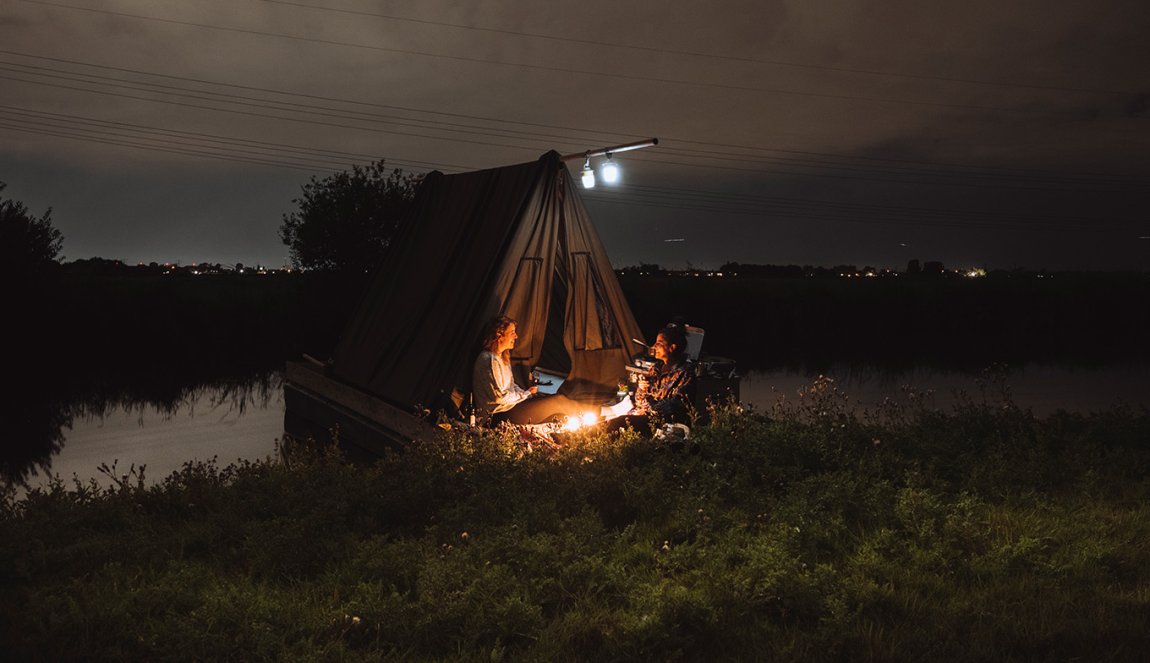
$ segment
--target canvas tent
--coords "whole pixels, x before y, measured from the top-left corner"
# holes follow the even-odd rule
[[[338,380],[400,407],[459,405],[470,389],[471,368],[479,349],[479,336],[486,321],[500,313],[518,321],[519,342],[512,354],[513,364],[544,367],[568,375],[561,391],[575,397],[613,392],[638,348],[631,340],[642,336],[571,177],[557,152],[548,152],[535,162],[453,175],[432,172],[422,180],[411,212],[336,348],[329,371]]]

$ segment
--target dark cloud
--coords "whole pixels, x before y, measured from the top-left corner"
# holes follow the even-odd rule
[[[948,6],[904,0],[856,5],[819,1],[734,2],[722,6],[683,2],[488,4],[442,1],[406,6],[314,3],[359,14],[247,0],[225,3],[153,3],[134,0],[84,4],[94,9],[162,18],[168,23],[12,1],[0,11],[0,49],[25,55],[0,54],[0,97],[40,118],[0,110],[0,180],[34,208],[54,206],[69,257],[281,263],[285,253],[274,230],[309,171],[287,168],[288,149],[478,168],[529,160],[552,148],[568,153],[658,135],[661,147],[621,157],[627,188],[596,191],[588,202],[615,262],[713,265],[728,261],[904,265],[908,258],[1030,266],[1150,268],[1150,245],[1129,239],[1147,234],[1145,194],[1150,178],[1146,13],[1141,2],[1113,0],[1096,3],[980,0]],[[234,142],[200,149],[235,159],[255,141],[279,147],[260,165],[163,152],[143,128],[218,136]],[[83,123],[116,121],[135,138],[111,138],[112,128]],[[1045,227],[1026,225],[1042,214],[1064,218]],[[323,162],[329,169],[349,166],[349,156]],[[121,80],[63,80],[81,73]],[[171,87],[132,91],[143,82]],[[918,217],[896,207],[931,210]],[[83,119],[48,119],[47,112]]]

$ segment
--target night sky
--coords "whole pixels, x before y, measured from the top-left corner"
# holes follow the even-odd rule
[[[65,234],[64,257],[282,265],[288,260],[277,229],[307,179],[381,158],[404,170],[453,172],[531,161],[550,148],[568,154],[656,136],[659,146],[619,155],[624,184],[585,193],[586,202],[616,267],[642,262],[711,268],[725,262],[904,267],[909,259],[940,260],[952,267],[1150,270],[1150,15],[1144,0],[893,1],[860,3],[761,0],[722,2],[383,2],[366,0],[4,0],[0,7],[0,180],[37,215],[52,206],[54,224]]]

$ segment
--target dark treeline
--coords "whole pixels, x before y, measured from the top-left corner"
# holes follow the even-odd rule
[[[1150,274],[1094,273],[966,278],[821,278],[746,276],[740,278],[620,273],[621,284],[644,332],[651,336],[674,315],[706,330],[706,349],[753,367],[842,363],[893,364],[910,363],[957,368],[999,362],[1095,363],[1150,358],[1144,335],[1150,324]],[[24,291],[17,306],[22,336],[18,358],[70,390],[97,384],[127,391],[142,383],[151,387],[238,376],[278,369],[285,360],[306,353],[327,358],[367,285],[366,279],[297,272],[264,276],[228,274],[195,277],[186,272],[166,276],[134,268],[96,271],[68,264]]]
[[[192,390],[202,387],[248,384],[282,368],[285,359],[306,352],[327,352],[333,345],[350,311],[362,294],[363,281],[317,274],[240,275],[192,276],[188,270],[166,274],[147,268],[108,268],[107,264],[73,263],[26,275],[19,282],[7,281],[13,333],[8,362],[12,388],[0,407],[7,430],[0,447],[0,477],[21,478],[34,466],[41,465],[62,445],[63,432],[77,415],[100,414],[118,405],[147,405],[167,410],[175,406]]]
[[[1150,275],[1134,273],[1082,273],[1038,274],[996,273],[980,278],[941,277],[815,278],[768,273],[734,278],[684,273],[640,275],[622,272],[621,284],[644,331],[654,332],[673,315],[706,330],[705,351],[737,359],[743,366],[757,368],[796,366],[819,368],[840,362],[889,367],[927,365],[944,369],[977,369],[1000,363],[1019,365],[1028,363],[1093,364],[1150,359],[1145,337],[1150,325]]]

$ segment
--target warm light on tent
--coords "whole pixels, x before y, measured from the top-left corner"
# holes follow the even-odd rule
[[[585,189],[590,189],[595,187],[595,175],[593,170],[591,169],[589,160],[588,158],[585,162],[584,168],[582,172],[582,183]]]
[[[619,180],[620,171],[618,166],[612,159],[610,155],[607,155],[605,163],[601,166],[600,173],[604,182],[610,184],[616,184]]]

